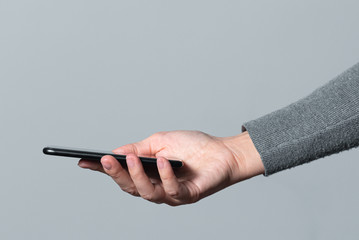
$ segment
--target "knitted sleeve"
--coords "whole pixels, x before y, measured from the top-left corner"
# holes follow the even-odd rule
[[[308,96],[281,109],[254,120],[247,122],[243,124],[243,131],[248,131],[249,134],[262,159],[265,169],[265,176],[320,158],[345,150],[359,146],[359,62],[323,86],[317,89]]]

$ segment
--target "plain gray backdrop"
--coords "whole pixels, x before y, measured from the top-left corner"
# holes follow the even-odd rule
[[[173,208],[165,205],[158,205],[125,194],[108,176],[79,168],[76,159],[44,156],[41,149],[48,144],[111,150],[124,144],[140,140],[158,131],[183,129],[200,130],[216,136],[230,136],[240,133],[242,123],[283,107],[305,96],[359,61],[359,1],[347,1],[264,1],[175,1],[61,0],[0,0],[0,133],[1,155],[0,180],[0,239],[357,239],[359,233],[358,148],[267,177],[259,176],[226,189],[195,204]]]

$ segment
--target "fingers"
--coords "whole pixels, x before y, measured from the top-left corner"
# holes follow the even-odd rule
[[[162,157],[158,157],[157,162],[158,170],[160,175],[164,190],[168,196],[172,198],[177,200],[181,200],[186,198],[189,196],[188,191],[188,189],[183,186],[183,185],[179,183],[168,160],[166,158]]]
[[[142,164],[140,160],[136,155],[132,154],[128,154],[126,158],[127,168],[128,166],[128,173],[121,165],[113,156],[107,155],[101,158],[101,163],[104,170],[108,175],[112,177],[115,182],[119,185],[122,190],[135,196],[140,196],[145,199],[153,202],[160,203],[164,202],[166,194],[164,192],[162,187],[158,184],[153,184],[149,178],[146,174],[143,168]]]
[[[95,171],[99,171],[100,172],[105,173],[105,172],[101,164],[102,163],[96,162],[98,161],[93,161],[84,159],[80,159],[79,163],[78,161],[78,166],[82,168],[90,169]]]
[[[103,156],[100,163],[90,161],[81,159],[79,162],[79,166],[81,167],[103,172],[109,175],[120,187],[124,191],[132,195],[141,197],[152,202],[158,203],[162,203],[164,202],[170,205],[178,205],[190,201],[188,196],[190,196],[189,191],[185,186],[178,181],[168,160],[163,157],[159,157],[157,160],[157,166],[161,181],[152,181],[147,175],[139,158],[135,155],[130,153],[131,154],[127,154],[126,160],[128,171],[121,166],[121,165],[113,156],[109,155]]]
[[[122,154],[126,155],[127,154],[132,153],[138,156],[148,156],[152,155],[152,151],[149,143],[145,141],[142,141],[134,143],[125,145],[118,148],[112,151],[116,154]]]
[[[109,176],[111,176],[114,181],[119,185],[122,190],[130,194],[135,196],[139,196],[139,194],[134,183],[128,173],[114,157],[110,155],[106,155],[101,158],[101,163],[104,170]]]
[[[161,143],[161,140],[163,136],[164,132],[160,132],[154,134],[147,138],[141,141],[134,143],[125,145],[113,150],[114,153],[119,154],[125,154],[132,153],[138,156],[155,156],[157,152],[161,150],[163,146]]]
[[[128,154],[126,160],[130,175],[135,185],[137,190],[141,197],[145,199],[153,202],[160,203],[165,201],[165,197],[166,195],[162,187],[158,184],[153,184],[149,178],[146,174],[143,168],[142,164],[140,160],[136,155],[132,154]]]

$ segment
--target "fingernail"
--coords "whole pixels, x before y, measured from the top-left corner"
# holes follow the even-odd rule
[[[163,159],[157,159],[157,164],[159,169],[163,169],[164,167],[164,163]]]
[[[127,160],[127,166],[130,168],[134,167],[134,159],[133,159],[130,157],[128,157]]]
[[[110,163],[106,162],[101,164],[103,165],[103,166],[106,170],[110,170],[112,167],[112,165]]]

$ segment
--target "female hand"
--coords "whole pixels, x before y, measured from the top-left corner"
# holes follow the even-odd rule
[[[127,169],[123,167],[115,158],[109,155],[102,157],[101,164],[81,159],[78,166],[109,174],[121,189],[135,196],[140,196],[145,199],[157,203],[165,203],[173,206],[195,202],[230,185],[259,174],[264,173],[264,168],[260,157],[247,132],[231,137],[222,138],[213,136],[197,131],[172,131],[157,133],[139,142],[122,146],[114,150],[113,153],[126,155]],[[138,156],[148,156],[157,158],[157,169],[153,171],[145,171]],[[172,169],[168,159],[179,160],[183,161],[184,166],[178,169]]]

